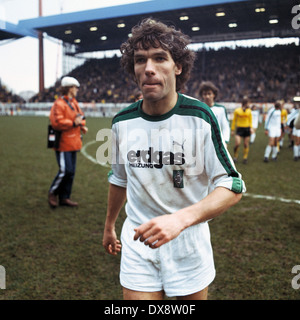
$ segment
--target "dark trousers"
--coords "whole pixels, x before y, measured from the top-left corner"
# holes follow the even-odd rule
[[[59,168],[59,170],[51,185],[49,192],[53,193],[56,195],[58,195],[60,200],[65,199],[69,199],[71,194],[73,181],[74,179],[76,167],[76,161],[77,153],[76,151],[68,152],[62,152],[56,151],[56,157]]]

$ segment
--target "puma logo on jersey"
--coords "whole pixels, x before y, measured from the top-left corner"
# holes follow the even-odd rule
[[[180,143],[179,143],[174,140],[173,141],[173,146],[176,145],[180,146],[184,152],[184,144],[186,140],[186,138],[181,145]]]

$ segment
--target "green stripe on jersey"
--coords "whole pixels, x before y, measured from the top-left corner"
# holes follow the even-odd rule
[[[271,113],[268,119],[268,121],[265,125],[265,129],[267,129],[269,125],[271,119],[273,115],[276,110],[275,107],[274,109]]]
[[[141,101],[137,101],[126,108],[122,110],[114,116],[113,121],[112,119],[112,124],[114,124],[120,121],[124,121],[140,117],[139,110],[139,104],[141,104]]]
[[[185,115],[189,115],[199,117],[206,121],[206,122],[210,124],[212,137],[217,156],[229,176],[235,177],[239,177],[239,174],[232,165],[227,153],[227,151],[224,146],[222,142],[221,133],[218,122],[214,114],[211,110],[207,105],[200,101],[183,95],[183,99],[182,104],[178,109],[185,110],[180,112],[180,114]]]
[[[132,104],[128,107],[119,112],[113,119],[113,124],[114,124],[120,121],[124,121],[140,117],[148,121],[161,121],[166,119],[170,117],[175,114],[185,116],[192,116],[200,118],[207,122],[211,127],[211,133],[213,142],[216,152],[218,158],[222,164],[229,176],[235,177],[239,177],[238,173],[232,165],[222,141],[220,130],[217,120],[214,114],[208,106],[202,102],[196,99],[178,93],[178,99],[176,105],[168,112],[160,116],[151,116],[144,113],[141,108],[142,100],[139,101]]]
[[[227,121],[229,121],[228,117],[227,110],[225,107],[225,106],[222,105],[217,103],[213,103],[215,104],[212,106],[217,107],[219,107],[224,109]]]
[[[196,116],[201,118],[210,124],[211,128],[211,132],[212,138],[218,159],[219,159],[229,176],[235,177],[239,177],[239,175],[232,165],[222,141],[220,130],[218,123],[215,117],[210,108],[204,105],[204,107],[192,105],[183,105],[179,107],[185,110],[184,115],[191,115]]]

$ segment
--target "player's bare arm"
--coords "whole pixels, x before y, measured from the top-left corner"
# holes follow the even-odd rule
[[[106,252],[113,255],[117,255],[117,253],[121,251],[121,244],[117,237],[115,230],[115,223],[122,207],[125,202],[126,198],[126,189],[112,184],[109,185],[107,214],[106,219],[104,230],[103,241],[103,247],[105,248]]]
[[[157,248],[175,238],[185,229],[193,225],[215,218],[240,201],[242,194],[237,194],[223,187],[218,187],[206,197],[202,200],[195,204],[186,208],[180,210],[170,215],[165,215],[154,218],[135,229],[135,233],[134,240],[140,240],[146,245],[152,248]]]

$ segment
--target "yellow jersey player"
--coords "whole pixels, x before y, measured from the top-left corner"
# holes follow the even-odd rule
[[[287,109],[285,109],[283,103],[281,105],[281,135],[278,147],[278,152],[283,146],[284,137],[285,133],[285,129],[287,121],[287,118],[288,114]]]
[[[242,101],[242,106],[236,109],[235,109],[233,118],[231,126],[232,135],[236,134],[235,135],[234,156],[234,161],[237,163],[239,150],[242,138],[243,138],[244,142],[243,163],[246,164],[248,160],[249,146],[250,138],[252,131],[253,133],[252,126],[252,115],[251,110],[249,107],[250,102],[248,98],[244,98]]]

